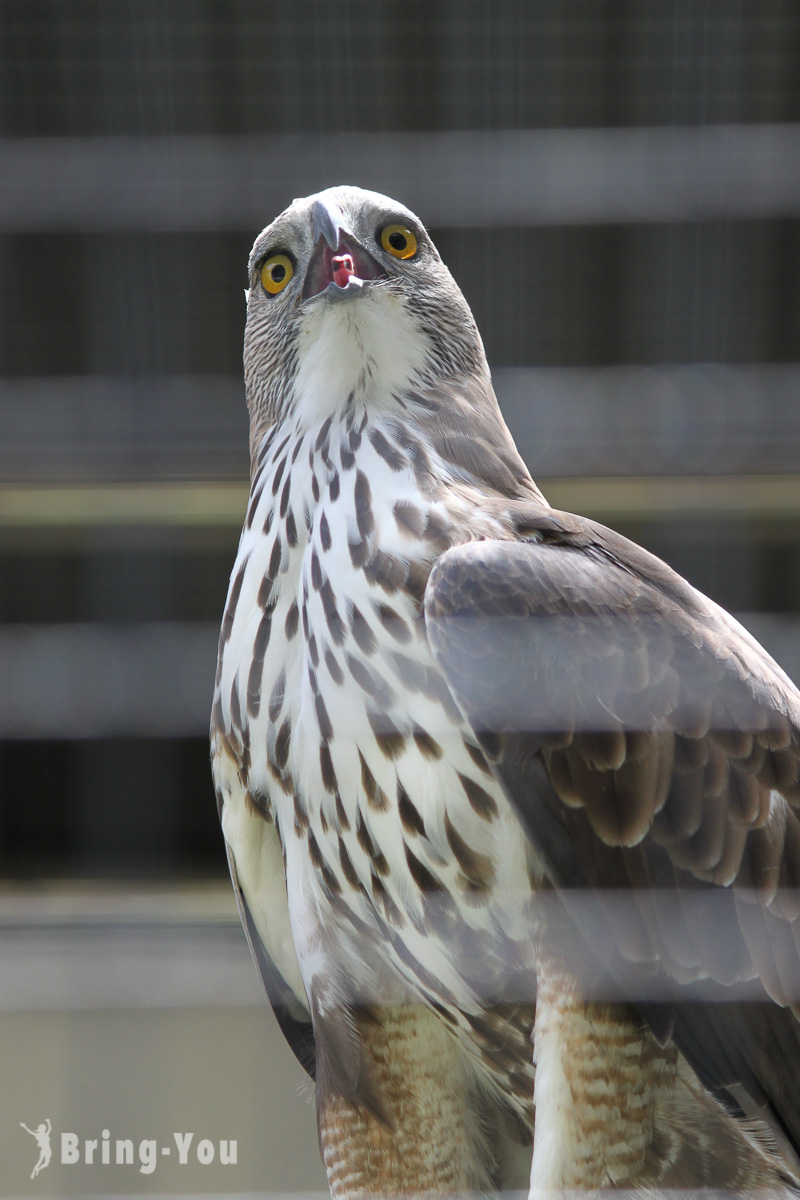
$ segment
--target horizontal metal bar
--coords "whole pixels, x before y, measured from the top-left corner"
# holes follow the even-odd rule
[[[0,379],[0,420],[5,431],[0,451],[0,478],[193,478],[246,474],[248,467],[248,421],[243,380],[237,375],[167,375],[136,377],[80,376],[7,377]]]
[[[3,965],[0,974],[0,1011],[74,1010],[79,1009],[227,1007],[254,1006],[266,1002],[240,925],[199,928],[135,928],[129,924],[91,928],[79,927],[14,930],[0,929],[0,950]]]
[[[800,461],[800,364],[685,364],[672,366],[584,368],[499,367],[493,374],[499,401],[520,450],[536,477],[560,476],[794,474]],[[230,479],[247,473],[247,413],[242,378],[234,375],[165,375],[136,378],[105,376],[0,378],[0,481]]]
[[[0,626],[0,738],[21,740],[126,737],[203,737],[208,731],[219,628],[216,622],[154,622],[138,624],[86,623]],[[800,617],[769,614],[744,614],[740,618],[792,678],[800,679]]]
[[[245,482],[206,481],[128,484],[106,483],[83,485],[0,485],[0,531],[35,529],[56,531],[104,527],[239,529],[246,510],[248,487]],[[800,519],[800,475],[751,476],[555,477],[536,475],[552,507],[608,520],[630,518],[656,520],[682,516],[790,520]]]
[[[0,484],[0,528],[12,529],[38,527],[57,529],[110,526],[199,527],[229,526],[237,528],[243,523],[249,489],[246,482],[175,482],[158,483],[35,484]]]
[[[240,1007],[266,1003],[236,912],[225,923],[168,919],[174,906],[167,895],[161,919],[141,921],[138,898],[133,894],[129,913],[124,912],[118,891],[109,888],[108,899],[114,913],[78,917],[54,911],[51,924],[44,924],[38,911],[32,921],[0,919],[0,1011],[106,1008]],[[704,959],[709,947],[729,948],[732,957],[742,938],[741,912],[765,910],[764,894],[743,888],[720,888],[686,889],[567,889],[515,895],[507,889],[495,901],[498,914],[525,911],[532,927],[548,929],[567,946],[580,946],[572,938],[589,937],[599,956],[570,955],[571,968],[585,998],[596,1000],[687,1000],[724,1003],[766,999],[757,974],[720,983],[707,976]],[[457,970],[460,954],[469,962],[470,987],[484,1000],[533,1001],[534,981],[510,969],[507,980],[498,974],[496,957],[481,971],[482,956],[470,945],[470,929],[464,925],[452,956]],[[681,946],[685,956],[675,976],[656,970],[656,948]],[[780,888],[769,910],[771,920],[782,921],[797,908],[797,892]],[[641,957],[627,959],[616,947],[615,931],[622,929]],[[432,893],[423,899],[426,916],[434,921],[443,899]],[[388,1002],[380,983],[362,997],[373,1004]],[[786,999],[798,999],[791,983],[785,981]],[[608,973],[599,969],[599,961],[608,966]],[[72,897],[65,889],[67,908]]]
[[[81,623],[57,625],[11,625],[0,627],[0,737],[20,739],[44,738],[149,737],[201,736],[208,731],[218,636],[216,623],[153,622],[127,625]]]
[[[596,224],[794,216],[800,213],[800,126],[791,123],[686,127],[612,128],[506,131],[287,136],[34,138],[0,140],[0,232],[53,230],[258,230],[294,198],[345,180],[399,198],[435,227]]]

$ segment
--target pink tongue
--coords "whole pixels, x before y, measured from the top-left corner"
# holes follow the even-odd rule
[[[350,254],[334,256],[331,261],[333,281],[341,288],[345,287],[350,277],[355,275],[353,259]]]

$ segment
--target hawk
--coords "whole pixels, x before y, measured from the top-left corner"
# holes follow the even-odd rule
[[[260,234],[251,253],[244,363],[250,422],[251,493],[222,623],[212,721],[213,771],[232,876],[250,945],[282,1029],[315,1082],[320,1148],[333,1196],[436,1195],[508,1188],[555,1190],[710,1188],[797,1196],[800,1135],[800,822],[800,692],[742,626],[651,554],[594,521],[551,509],[529,474],[501,417],[473,315],[418,218],[395,200],[353,187],[337,187],[295,202]]]

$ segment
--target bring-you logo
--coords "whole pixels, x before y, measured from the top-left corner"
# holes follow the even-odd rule
[[[163,1160],[176,1161],[181,1167],[196,1163],[204,1167],[216,1163],[226,1166],[237,1165],[238,1146],[236,1139],[221,1139],[197,1138],[193,1131],[175,1131],[163,1142],[156,1138],[136,1139],[112,1136],[111,1129],[105,1128],[96,1137],[84,1137],[73,1131],[61,1131],[57,1139],[60,1165],[115,1166],[136,1167],[141,1174],[152,1175]],[[20,1126],[36,1139],[39,1155],[31,1174],[32,1179],[50,1164],[53,1154],[51,1122],[49,1118],[32,1129],[22,1121]]]

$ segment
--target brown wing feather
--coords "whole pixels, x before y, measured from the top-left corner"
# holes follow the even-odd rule
[[[758,1104],[768,1100],[797,1146],[800,1142],[799,1027],[787,1008],[800,1000],[800,924],[796,891],[800,870],[800,693],[760,646],[735,621],[656,558],[611,531],[578,517],[520,505],[516,515],[521,541],[472,543],[446,552],[432,571],[424,603],[429,640],[459,705],[478,735],[495,749],[494,767],[557,888],[584,950],[592,949],[606,971],[663,1033],[671,1029],[707,1084],[717,1090],[742,1081]],[[730,1009],[724,1023],[705,1001],[746,980],[751,1007]],[[659,988],[672,1000],[671,1016],[650,1002]],[[588,889],[595,896],[590,906],[566,889]]]

